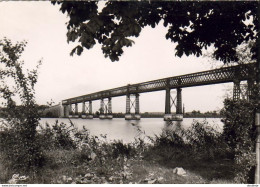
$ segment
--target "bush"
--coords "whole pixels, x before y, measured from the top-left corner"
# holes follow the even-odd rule
[[[213,160],[217,158],[223,159],[227,156],[229,151],[228,147],[223,140],[223,138],[220,132],[216,130],[216,128],[210,126],[206,120],[201,122],[194,120],[191,126],[187,129],[185,129],[179,125],[175,126],[175,128],[165,128],[162,133],[154,138],[150,138],[153,144],[151,149],[155,150],[161,155],[166,158],[179,160],[187,157],[187,155],[194,160]]]
[[[70,120],[70,126],[68,126],[64,123],[60,123],[60,125],[57,119],[55,123],[53,126],[50,126],[47,122],[45,126],[45,127],[40,126],[41,129],[40,129],[39,133],[37,133],[39,141],[39,143],[45,150],[58,149],[75,149],[76,147],[76,142],[74,142],[71,136],[72,131],[73,131],[77,130],[75,129],[73,124]]]
[[[132,157],[136,152],[134,148],[131,144],[124,144],[120,141],[114,141],[111,146],[112,146],[112,155],[114,158],[118,158],[120,156],[126,156],[128,158]]]
[[[212,123],[211,125],[205,120],[202,122],[194,121],[191,126],[185,133],[185,138],[189,145],[191,146],[192,150],[198,159],[206,159],[213,160],[216,158],[225,158],[229,151],[228,147],[224,141],[221,132],[218,131],[217,127],[212,126]]]
[[[254,153],[255,149],[256,131],[254,123],[255,105],[254,99],[249,101],[243,100],[235,101],[227,99],[224,102],[224,108],[222,113],[225,117],[223,118],[224,126],[223,135],[225,140],[232,151],[232,155],[236,162],[237,166],[237,177],[235,178],[238,183],[253,183],[254,174],[253,172],[255,165],[255,157]]]
[[[45,124],[47,125],[41,128],[37,134],[37,140],[45,152],[50,152],[58,150],[63,152],[66,150],[73,150],[73,155],[70,159],[73,165],[77,166],[85,164],[89,166],[92,170],[99,174],[105,175],[109,175],[111,172],[111,168],[114,168],[114,170],[123,170],[124,166],[125,160],[136,156],[141,147],[137,140],[131,144],[124,144],[120,141],[107,142],[106,135],[94,136],[90,136],[89,132],[84,126],[82,130],[78,130],[70,120],[70,125],[69,125],[56,121],[54,125]],[[53,158],[45,158],[51,161],[50,165],[55,165],[52,160],[56,160]]]
[[[3,158],[4,162],[2,162],[6,169],[13,173],[15,172],[22,173],[27,173],[31,171],[36,172],[37,172],[37,168],[39,168],[43,166],[45,159],[44,159],[42,151],[38,145],[36,141],[28,144],[26,144],[22,142],[19,134],[11,129],[12,130],[7,130],[0,132],[0,144],[2,155],[2,160]]]
[[[3,99],[4,111],[3,120],[1,121],[2,131],[2,135],[0,140],[2,156],[5,160],[6,170],[12,170],[24,172],[37,172],[37,168],[43,165],[44,160],[41,149],[35,141],[36,129],[39,123],[39,117],[34,98],[34,86],[37,81],[37,70],[27,71],[29,73],[24,73],[23,65],[23,61],[19,60],[20,57],[26,45],[26,42],[18,42],[14,44],[8,39],[4,38],[3,40],[0,40],[0,61],[1,65],[0,74],[0,95]],[[17,107],[14,97],[19,98],[21,105]]]

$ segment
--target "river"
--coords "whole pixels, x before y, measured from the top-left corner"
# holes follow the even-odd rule
[[[194,120],[201,121],[206,120],[210,125],[215,127],[221,130],[223,126],[220,118],[195,118],[197,119],[191,118],[184,118],[184,120],[180,122],[175,121],[170,125],[166,123],[163,119],[159,118],[143,118],[139,121],[127,121],[122,118],[115,118],[111,120],[102,120],[96,118],[92,119],[71,119],[74,124],[78,129],[82,129],[84,125],[89,130],[91,135],[95,135],[99,136],[100,134],[107,135],[107,141],[117,140],[121,140],[125,143],[133,142],[136,137],[146,135],[154,137],[155,135],[159,135],[163,129],[168,128],[173,128],[178,122],[185,128],[190,127]],[[69,125],[69,119],[65,118],[42,118],[40,122],[43,127],[47,122],[50,126],[54,124],[56,120],[63,122]],[[138,128],[143,132],[141,134]]]

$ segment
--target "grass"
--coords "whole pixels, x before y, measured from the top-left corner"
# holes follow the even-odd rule
[[[205,184],[216,183],[221,184],[230,183],[234,183],[233,179],[235,174],[234,171],[234,164],[232,160],[197,161],[188,156],[179,160],[173,159],[162,154],[155,149],[146,151],[143,158],[137,157],[128,159],[124,158],[125,160],[122,166],[126,166],[126,168],[131,177],[127,178],[122,176],[123,171],[121,167],[116,167],[111,164],[107,164],[107,169],[111,172],[103,172],[97,169],[95,165],[84,159],[80,156],[81,152],[76,150],[69,150],[60,149],[56,150],[51,150],[46,152],[46,162],[44,167],[39,170],[39,175],[34,178],[30,178],[27,183],[45,184],[54,183],[67,183],[62,179],[65,175],[67,178],[71,177],[72,179],[71,183],[77,179],[84,176],[88,173],[94,173],[97,177],[97,181],[88,181],[91,183],[145,183],[149,182],[146,180],[152,180],[156,179],[155,183],[166,184]],[[175,167],[183,167],[187,173],[187,176],[179,176],[173,173]],[[9,180],[11,175],[7,173],[3,173],[4,168],[0,166],[1,176],[1,183],[5,183]],[[112,177],[116,178],[112,181],[108,179]],[[102,176],[104,180],[102,182]]]
[[[77,159],[77,153],[72,150],[68,151],[62,150],[48,152],[48,156],[50,159],[44,168],[40,171],[41,175],[32,181],[27,181],[30,183],[65,183],[62,180],[62,176],[70,177],[74,180],[84,176],[88,173],[94,173],[99,180],[95,181],[91,181],[91,183],[102,183],[101,177],[105,178],[105,183],[140,183],[144,184],[148,182],[147,180],[151,180],[156,179],[155,183],[166,184],[205,184],[216,183],[220,184],[227,183],[235,183],[232,179],[232,171],[233,165],[231,161],[221,162],[224,163],[220,166],[218,162],[193,162],[188,158],[184,159],[180,162],[175,160],[168,161],[156,160],[156,154],[151,154],[155,159],[150,159],[146,158],[142,159],[139,158],[126,160],[125,165],[131,176],[128,178],[122,177],[123,170],[119,168],[115,168],[111,165],[108,165],[110,173],[105,173],[99,172],[88,163]],[[187,176],[180,176],[172,172],[174,167],[183,167],[187,173]],[[109,177],[113,177],[117,180],[109,181]]]
[[[184,154],[188,152],[186,152],[179,157],[174,154],[181,154],[175,151],[174,148],[169,147],[163,148],[158,149],[154,148],[148,151],[145,155],[146,155],[144,159],[148,162],[158,165],[166,169],[172,169],[176,167],[181,167],[190,172],[194,176],[198,177],[202,180],[197,180],[196,177],[194,179],[194,181],[188,180],[192,183],[202,182],[203,183],[210,183],[217,180],[221,183],[234,183],[234,178],[236,174],[235,172],[235,165],[234,160],[220,158],[211,160],[207,159],[199,159],[190,154]],[[168,151],[162,151],[162,149],[166,149]]]
[[[154,150],[153,149],[154,153],[148,152],[147,155],[149,155],[146,159],[147,161],[151,160],[156,163],[167,168],[169,168],[182,167],[199,175],[205,179],[206,180],[210,181],[214,179],[218,179],[231,180],[233,179],[235,175],[234,170],[235,172],[235,165],[234,160],[225,159],[203,160],[198,160],[194,159],[194,157],[187,155],[185,157],[179,158],[171,158],[160,153],[161,152],[155,152],[158,150]]]
[[[147,183],[146,179],[151,180],[156,179],[155,183],[168,184],[203,184],[216,183],[220,184],[227,183],[235,183],[232,179],[234,176],[233,169],[234,165],[232,161],[228,160],[224,161],[207,162],[199,161],[195,162],[190,158],[188,157],[180,161],[174,160],[164,159],[162,155],[158,156],[156,152],[153,153],[148,157],[141,159],[139,158],[127,160],[124,164],[127,168],[132,177],[128,178],[122,177],[123,170],[120,168],[115,168],[111,165],[106,165],[109,167],[110,173],[100,172],[89,163],[79,158],[79,152],[72,150],[54,150],[46,153],[48,158],[44,167],[39,170],[39,174],[36,178],[32,178],[27,181],[27,183],[45,184],[52,183],[67,183],[61,179],[63,176],[70,177],[74,180],[84,176],[88,173],[94,173],[99,180],[95,181],[91,181],[91,183],[102,183],[101,177],[105,178],[105,183]],[[183,167],[187,173],[187,176],[179,176],[173,173],[174,167]],[[4,169],[0,165],[1,177],[1,183],[6,183],[11,177],[6,174],[3,173]],[[109,181],[109,177],[113,177],[117,180]]]
[[[135,181],[138,183],[148,183],[144,180],[147,179],[157,179],[156,183],[165,184],[174,184],[201,183],[206,183],[206,181],[199,176],[189,171],[187,171],[187,176],[180,176],[176,174],[173,173],[173,168],[169,167],[166,167],[154,162],[148,161],[140,161],[142,162],[135,163],[133,166],[133,170],[135,171],[133,174],[133,181]]]
[[[188,184],[199,183],[197,184],[212,183],[234,183],[235,169],[235,165],[233,160],[226,159],[225,154],[221,154],[219,150],[204,142],[202,138],[206,138],[215,143],[218,137],[213,133],[208,133],[197,124],[195,131],[189,141],[195,142],[193,146],[191,143],[185,143],[183,138],[177,131],[165,133],[155,138],[152,144],[145,144],[139,140],[134,143],[126,145],[119,142],[108,143],[96,137],[90,137],[88,131],[82,132],[74,131],[74,135],[68,136],[68,130],[71,132],[64,124],[60,125],[56,123],[56,127],[52,129],[51,127],[44,131],[38,136],[42,145],[41,145],[45,160],[43,167],[39,168],[37,173],[31,174],[18,173],[21,175],[28,175],[30,176],[26,183],[46,184],[81,183],[91,184],[110,183],[114,183],[118,184],[123,183],[127,184],[132,183]],[[6,183],[16,172],[11,170],[7,170],[0,164],[0,183]],[[187,176],[180,176],[172,172],[175,167],[183,167],[187,173]],[[0,163],[7,162],[1,156]],[[200,142],[196,142],[196,138],[194,134],[199,137]]]

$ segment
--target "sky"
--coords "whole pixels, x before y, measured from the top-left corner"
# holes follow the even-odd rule
[[[29,41],[21,58],[24,62],[27,69],[34,69],[40,59],[44,61],[40,67],[38,81],[35,88],[36,92],[36,100],[38,104],[46,104],[52,100],[57,104],[65,99],[95,92],[141,82],[202,71],[208,70],[214,67],[224,65],[220,62],[213,62],[212,59],[206,57],[184,56],[180,58],[175,56],[175,44],[164,38],[168,28],[163,27],[161,23],[154,29],[148,27],[143,29],[139,37],[134,39],[135,43],[132,47],[124,48],[124,53],[118,62],[111,62],[109,58],[105,58],[101,50],[101,46],[97,45],[89,51],[85,49],[81,56],[74,55],[72,58],[69,53],[77,43],[67,43],[66,32],[66,23],[68,19],[66,15],[59,11],[59,6],[54,6],[50,2],[36,1],[30,2],[12,1],[4,1],[0,3],[0,39],[6,37],[14,41],[20,41],[24,40]],[[232,83],[213,85],[188,88],[183,88],[182,93],[183,104],[185,105],[185,111],[199,110],[203,112],[216,110],[220,110],[223,106],[223,101],[228,89],[232,89]],[[165,104],[165,91],[157,91],[159,92],[144,93],[140,95],[140,112],[164,112]],[[125,112],[125,96],[112,98],[112,104],[113,112]],[[93,111],[98,110],[101,101],[93,101]]]

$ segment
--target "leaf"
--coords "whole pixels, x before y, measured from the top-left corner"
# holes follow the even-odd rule
[[[116,54],[111,54],[107,51],[118,51],[122,48],[112,49],[119,39],[114,39],[115,35],[123,35],[123,37],[133,36],[138,37],[143,27],[150,26],[154,29],[162,19],[164,27],[170,26],[165,39],[169,39],[173,42],[177,43],[176,52],[176,56],[182,57],[183,54],[190,55],[195,55],[198,57],[202,55],[202,49],[206,48],[212,44],[216,46],[217,52],[213,54],[215,58],[223,61],[224,63],[234,61],[238,61],[238,59],[232,50],[224,50],[228,48],[233,49],[242,44],[243,42],[256,39],[257,27],[257,12],[258,2],[249,1],[247,2],[220,2],[216,1],[204,2],[197,2],[189,1],[185,2],[171,1],[122,1],[111,1],[107,3],[100,13],[97,12],[97,1],[83,2],[65,2],[52,3],[60,6],[60,12],[68,14],[69,20],[67,27],[69,33],[71,29],[80,30],[80,33],[73,33],[67,34],[67,41],[76,42],[77,38],[85,32],[88,34],[88,37],[82,39],[82,46],[88,49],[92,48],[95,44],[96,39],[100,43],[105,57],[109,56],[112,61],[118,60],[122,53],[121,51]],[[252,24],[245,25],[243,20],[253,18]],[[252,59],[256,58],[256,49],[252,47]],[[120,46],[132,46],[133,42],[124,44],[120,42]],[[111,40],[111,44],[107,45],[105,41],[107,40],[104,36]],[[80,27],[87,23],[85,28]],[[105,52],[102,48],[106,47]],[[227,46],[222,46],[223,43]],[[186,39],[187,44],[184,43]]]
[[[80,46],[78,46],[77,49],[77,55],[81,55],[81,54],[83,50],[84,49]]]

